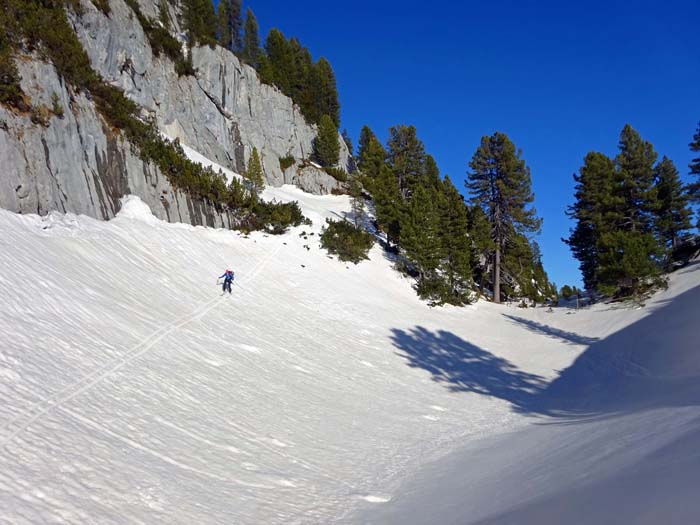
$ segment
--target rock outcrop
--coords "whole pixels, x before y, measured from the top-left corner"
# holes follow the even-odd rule
[[[254,69],[241,63],[233,54],[221,48],[200,47],[192,49],[192,59],[197,75],[178,77],[172,62],[164,56],[154,56],[147,39],[132,10],[121,0],[110,0],[111,12],[107,17],[89,2],[84,2],[84,14],[70,20],[95,69],[105,80],[121,89],[142,108],[144,116],[153,118],[164,134],[183,143],[221,165],[238,172],[243,171],[254,146],[259,150],[267,182],[272,185],[295,184],[312,193],[329,193],[340,185],[322,170],[303,168],[301,161],[282,171],[279,159],[290,156],[300,161],[309,157],[317,128],[308,124],[292,101],[275,88],[261,83]],[[168,220],[227,227],[231,217],[174,189],[156,166],[143,162],[117,131],[109,129],[86,94],[73,92],[58,76],[52,66],[32,57],[18,60],[23,90],[31,98],[33,107],[47,107],[47,118],[43,124],[0,106],[0,166],[4,173],[0,180],[0,207],[23,213],[47,213],[53,210],[74,212],[105,219],[113,217],[119,209],[119,199],[126,193],[136,194],[149,205],[158,217]],[[148,16],[156,16],[157,3],[152,0],[142,0],[141,9]],[[352,161],[343,141],[339,138],[341,146],[340,166],[345,167]],[[49,113],[54,93],[64,111],[61,117]],[[174,30],[178,31],[176,10],[171,8]]]

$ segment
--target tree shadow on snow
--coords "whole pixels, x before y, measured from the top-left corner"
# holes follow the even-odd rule
[[[409,366],[426,370],[432,374],[433,379],[453,392],[471,392],[503,399],[511,403],[514,411],[525,414],[550,416],[559,421],[599,418],[658,408],[700,406],[700,328],[700,285],[666,303],[658,305],[649,315],[618,332],[598,341],[530,322],[523,323],[527,329],[558,338],[567,343],[591,344],[572,364],[549,383],[539,376],[521,371],[513,364],[446,331],[432,332],[420,326],[407,331],[394,329],[391,339],[400,356],[407,360]]]
[[[506,400],[518,406],[527,406],[534,394],[546,385],[542,377],[524,372],[508,361],[476,346],[447,331],[432,332],[419,326],[408,331],[393,329],[391,339],[398,350],[397,354],[406,359],[410,367],[424,369],[431,373],[434,381],[442,384],[452,392],[473,392]]]
[[[558,339],[569,344],[584,345],[591,345],[599,340],[599,338],[582,336],[573,332],[566,331],[559,329],[531,320],[526,319],[511,315],[505,314],[503,316],[535,333]]]

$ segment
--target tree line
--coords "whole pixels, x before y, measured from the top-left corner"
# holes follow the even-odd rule
[[[492,293],[494,301],[500,302],[502,298],[525,297],[539,302],[556,295],[556,290],[549,281],[543,267],[539,247],[529,236],[539,230],[541,222],[531,204],[534,199],[531,189],[530,172],[519,152],[504,133],[484,137],[472,158],[466,185],[470,198],[468,203],[448,176],[442,177],[435,159],[426,152],[414,126],[399,125],[391,128],[385,147],[370,128],[365,125],[360,134],[358,154],[359,179],[373,199],[378,228],[385,234],[388,247],[402,255],[402,268],[416,277],[418,295],[434,303],[464,304],[472,301],[475,289],[482,293]]]
[[[336,133],[340,125],[340,106],[335,74],[328,60],[322,57],[314,61],[310,52],[294,37],[288,39],[281,31],[275,28],[271,29],[263,44],[260,39],[258,22],[252,9],[247,8],[244,20],[242,0],[221,0],[216,11],[212,0],[182,0],[183,27],[191,44],[208,45],[219,45],[234,53],[243,61],[256,69],[262,82],[276,87],[296,103],[309,123],[320,124],[322,116],[327,115],[334,122]]]
[[[628,124],[621,131],[617,154],[613,159],[600,152],[590,152],[585,156],[583,165],[574,177],[576,184],[575,203],[568,208],[568,215],[576,221],[566,242],[579,262],[585,288],[618,298],[639,297],[666,283],[662,273],[671,267],[675,252],[679,247],[684,236],[692,228],[690,203],[700,203],[700,180],[685,186],[673,161],[664,155],[661,160],[653,145]],[[690,144],[691,152],[700,153],[700,124]],[[700,156],[690,163],[690,174],[700,177]]]

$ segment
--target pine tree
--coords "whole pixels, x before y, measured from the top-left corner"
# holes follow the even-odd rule
[[[220,0],[218,7],[218,41],[221,46],[235,53],[241,52],[242,47],[241,32],[243,27],[242,14],[242,4],[241,0]]]
[[[480,206],[467,206],[468,226],[468,230],[471,243],[470,263],[474,276],[475,282],[478,282],[478,288],[481,294],[490,286],[493,290],[493,284],[491,279],[493,275],[493,269],[490,265],[490,259],[487,255],[495,252],[495,247],[491,237],[491,228],[488,217]]]
[[[416,128],[414,126],[398,125],[390,128],[390,137],[388,143],[388,149],[387,162],[398,182],[402,197],[405,201],[410,197],[416,185],[424,173],[424,165],[426,157],[424,146],[417,136]]]
[[[251,196],[256,197],[264,187],[264,174],[259,154],[257,148],[254,147],[249,160],[248,163],[247,169],[244,175]]]
[[[243,46],[241,54],[243,60],[250,65],[257,69],[260,64],[261,47],[259,33],[259,26],[252,9],[248,8],[244,28]]]
[[[388,243],[395,245],[399,244],[401,237],[401,219],[404,212],[404,208],[397,180],[393,175],[389,167],[385,164],[381,164],[376,178],[372,180],[372,194],[375,206],[376,217],[380,230],[386,233]]]
[[[418,293],[422,298],[440,300],[444,295],[444,283],[437,273],[444,252],[440,233],[439,196],[437,191],[418,186],[406,208],[406,212],[401,217],[401,245],[407,257],[416,264],[418,275]]]
[[[212,0],[183,0],[183,10],[184,28],[187,33],[190,46],[193,46],[197,44],[214,46],[217,42],[216,34],[217,32],[217,17]]]
[[[622,202],[615,190],[617,177],[613,161],[602,153],[590,152],[586,156],[579,174],[573,176],[576,183],[575,203],[567,209],[567,215],[577,221],[576,225],[566,243],[570,246],[575,258],[579,261],[585,287],[592,290],[597,286],[596,276],[599,265],[598,250],[598,242],[602,233],[609,229],[614,229],[620,220],[619,212]]]
[[[497,132],[490,137],[484,136],[469,165],[472,170],[468,175],[466,186],[471,196],[472,203],[481,206],[487,214],[491,227],[491,237],[495,246],[494,262],[493,295],[495,302],[501,303],[501,256],[510,241],[516,236],[539,231],[542,221],[537,218],[535,208],[527,208],[534,200],[531,185],[530,170],[521,158],[521,153],[504,133]]]
[[[658,204],[656,211],[655,229],[664,246],[671,249],[676,247],[681,233],[688,230],[692,227],[690,219],[692,213],[688,205],[688,196],[685,192],[677,169],[671,160],[664,156],[655,169],[655,175]]]
[[[291,47],[284,35],[278,29],[273,28],[268,35],[265,46],[266,54],[273,72],[273,83],[287,96],[292,96],[292,87],[294,72],[294,60]]]
[[[324,115],[321,119],[318,128],[318,132],[317,136],[314,140],[313,145],[314,150],[313,157],[322,167],[328,167],[337,165],[339,161],[340,146],[338,132],[334,122],[329,115]]]
[[[700,203],[700,123],[696,132],[693,137],[693,141],[688,145],[694,154],[698,154],[698,157],[694,158],[689,166],[690,170],[690,174],[699,177],[698,181],[689,185],[688,189],[691,200],[696,203]],[[699,217],[698,226],[700,229],[700,219]]]
[[[619,181],[618,186],[622,200],[622,206],[620,210],[623,216],[619,227],[632,231],[651,232],[653,223],[653,213],[657,206],[654,184],[654,165],[658,156],[650,142],[644,141],[637,131],[628,124],[621,131],[619,146],[620,151],[615,160]]]
[[[361,172],[371,181],[377,179],[383,166],[385,166],[387,154],[386,151],[376,136],[368,126],[364,126],[361,131],[359,140],[358,159],[358,166]]]
[[[442,267],[447,283],[448,296],[445,300],[454,304],[463,304],[470,301],[469,293],[472,283],[471,254],[471,242],[468,230],[467,208],[461,195],[447,175],[442,184],[442,195],[440,211],[440,234],[444,259]]]
[[[325,58],[321,57],[313,66],[309,73],[308,87],[309,91],[308,96],[310,103],[307,116],[312,122],[320,122],[320,118],[324,115],[329,115],[335,124],[337,130],[340,126],[340,106],[335,74],[330,64]]]

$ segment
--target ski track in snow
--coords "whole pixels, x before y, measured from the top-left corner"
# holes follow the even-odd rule
[[[0,396],[7,402],[0,406],[0,522],[139,523],[422,523],[420,511],[406,504],[406,480],[421,480],[425,468],[440,460],[468,447],[497,437],[505,443],[492,456],[517,457],[521,440],[525,457],[538,457],[540,441],[550,449],[573,446],[574,438],[527,437],[530,428],[575,433],[576,425],[534,425],[532,416],[514,410],[516,396],[534,381],[551,382],[593,343],[619,333],[662,308],[664,303],[697,285],[700,273],[691,269],[672,277],[671,287],[642,310],[614,309],[602,305],[583,311],[527,309],[481,303],[465,308],[428,308],[375,246],[370,260],[354,267],[329,258],[318,246],[318,235],[326,217],[337,217],[350,209],[347,197],[314,197],[290,187],[266,190],[264,197],[298,201],[315,225],[298,227],[278,238],[258,233],[248,235],[156,221],[138,200],[130,199],[117,219],[106,223],[69,215],[19,216],[0,211],[0,231],[7,242],[0,253],[0,303]],[[610,450],[602,463],[621,464],[614,450],[641,447],[648,440],[623,431],[596,450]],[[470,494],[493,468],[470,464],[477,458],[468,456],[458,475],[477,477],[449,483]],[[236,270],[235,293],[227,298],[209,286],[226,265]],[[626,374],[652,374],[655,363],[636,361],[619,354],[613,364]],[[536,471],[509,480],[513,491],[550,478]],[[602,440],[608,425],[584,427],[579,435]],[[589,452],[577,460],[592,469],[573,476],[599,475],[601,465],[592,463]],[[419,482],[412,493],[429,513],[434,513]],[[502,500],[482,490],[474,509]],[[49,294],[42,279],[25,279],[37,271],[52,281]],[[662,433],[673,425],[659,425],[658,444],[672,439]],[[429,475],[426,484],[450,494]],[[694,413],[688,408],[680,420],[690,422]],[[568,479],[553,478],[557,486],[565,487]],[[464,516],[442,516],[462,523]],[[540,415],[534,422],[555,422]]]

